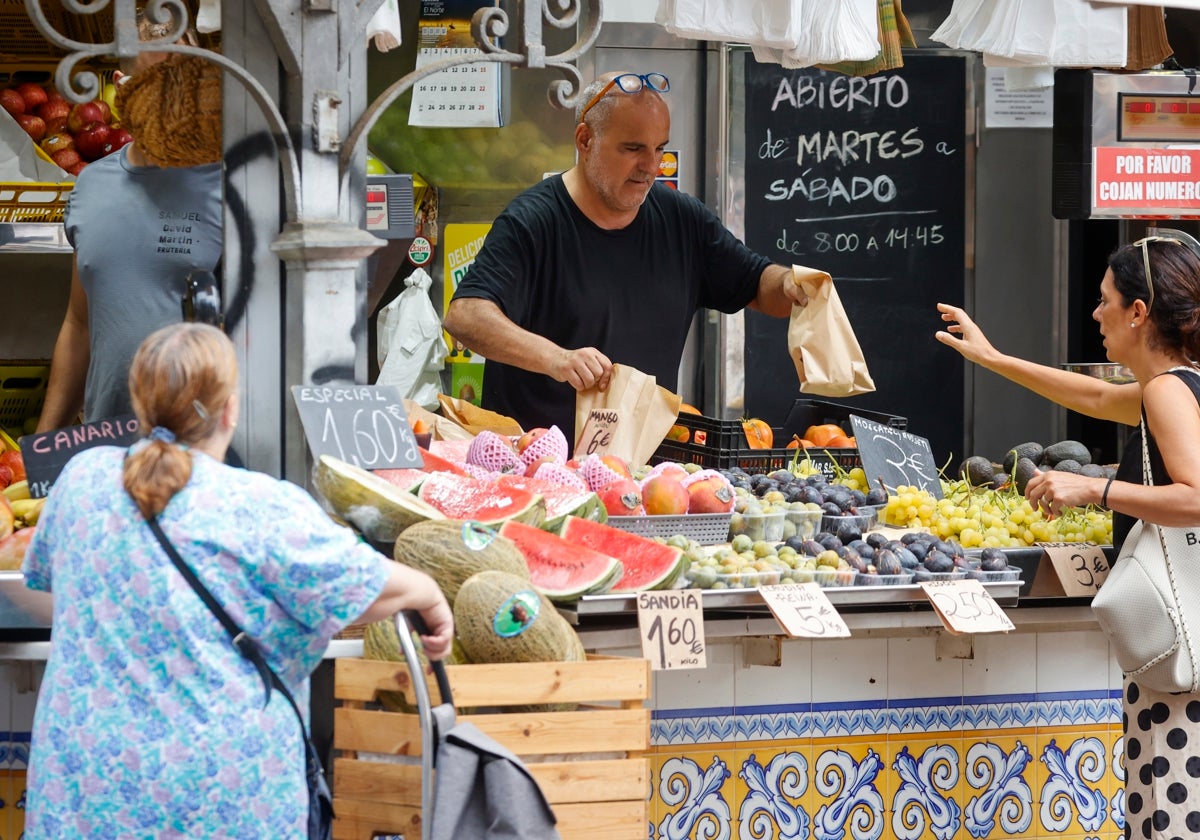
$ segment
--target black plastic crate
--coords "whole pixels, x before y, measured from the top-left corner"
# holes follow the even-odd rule
[[[778,447],[767,449],[752,449],[747,442],[740,420],[722,420],[685,413],[679,416],[677,423],[689,430],[689,441],[664,440],[651,459],[652,464],[668,461],[698,464],[705,468],[722,469],[740,468],[749,473],[763,473],[789,467],[797,450]],[[803,433],[808,426],[823,423],[838,423],[850,437],[853,433],[849,418],[851,413],[901,430],[906,429],[906,418],[879,412],[866,411],[835,403],[806,399],[797,399],[783,427],[773,428],[774,442],[787,444],[794,435]],[[829,478],[834,478],[837,468],[847,471],[862,465],[859,453],[856,448],[834,449],[813,448],[807,451],[809,459]],[[802,461],[806,455],[801,451],[799,457]]]

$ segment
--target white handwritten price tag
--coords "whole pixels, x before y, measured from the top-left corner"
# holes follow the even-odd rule
[[[759,588],[759,592],[782,627],[792,637],[819,638],[850,637],[850,631],[821,588],[816,583],[766,585]]]
[[[1102,549],[1094,543],[1058,543],[1046,542],[1037,544],[1048,557],[1065,596],[1077,597],[1094,595],[1107,576],[1110,570],[1109,562]]]
[[[607,453],[615,438],[620,418],[619,412],[614,409],[591,409],[574,451],[582,456],[593,454],[603,455]]]
[[[919,582],[947,630],[956,634],[975,634],[1011,631],[1015,629],[1011,621],[978,580],[964,579],[965,580]]]
[[[707,668],[701,590],[690,589],[672,591],[639,593],[637,602],[638,622],[643,654],[652,664],[652,670],[672,670],[694,668]]]

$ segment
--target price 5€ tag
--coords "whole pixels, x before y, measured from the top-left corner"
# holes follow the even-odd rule
[[[639,593],[637,602],[638,620],[643,656],[651,662],[652,670],[672,670],[692,668],[706,668],[706,656],[701,589]]]
[[[816,583],[765,585],[758,590],[785,632],[791,637],[822,638],[850,637],[850,631],[826,595]]]
[[[965,579],[949,581],[927,581],[918,583],[925,592],[946,629],[955,634],[973,634],[1011,631],[1015,629],[1011,621],[978,580]]]

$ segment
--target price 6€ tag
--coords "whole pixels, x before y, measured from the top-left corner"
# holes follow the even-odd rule
[[[816,583],[762,586],[759,591],[763,598],[782,627],[791,637],[822,638],[850,637],[850,631],[825,594]]]
[[[575,448],[576,456],[581,458],[591,454],[604,455],[609,451],[615,437],[620,419],[619,411],[613,409],[591,409]]]
[[[694,589],[663,592],[644,592],[639,594],[637,604],[639,629],[644,657],[650,660],[653,670],[668,670],[694,668],[706,668],[706,655],[701,591]]]
[[[948,631],[957,634],[972,634],[1011,631],[1015,629],[1011,621],[978,580],[968,579],[948,581],[926,581],[920,584]]]

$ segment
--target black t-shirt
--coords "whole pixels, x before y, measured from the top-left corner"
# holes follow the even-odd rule
[[[1116,480],[1139,484],[1143,483],[1143,466],[1140,428],[1133,430],[1126,441],[1121,460],[1116,473]],[[1169,484],[1173,481],[1167,471],[1160,451],[1152,435],[1148,436],[1149,456],[1154,483],[1158,485]],[[1137,519],[1113,510],[1113,543],[1118,553]],[[1186,374],[1183,370],[1171,370],[1170,372],[1188,385],[1200,403],[1200,377]]]
[[[621,230],[603,230],[590,221],[573,203],[560,175],[538,183],[512,201],[495,222],[475,260],[456,290],[455,298],[483,298],[494,302],[512,322],[569,350],[592,345],[616,362],[655,376],[658,384],[675,391],[679,364],[691,320],[699,307],[737,313],[756,297],[760,274],[771,262],[749,250],[696,198],[655,183],[633,222]],[[575,390],[545,375],[486,360],[482,406],[515,418],[525,429],[556,424],[573,443]]]

